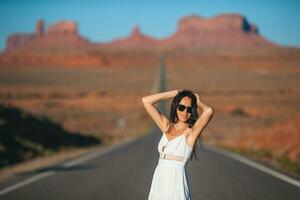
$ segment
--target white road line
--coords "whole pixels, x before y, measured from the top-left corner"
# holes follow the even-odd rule
[[[135,138],[135,139],[117,144],[106,147],[94,152],[92,152],[88,154],[74,160],[68,162],[62,165],[63,166],[67,168],[70,167],[77,165],[84,162],[102,155],[104,155],[112,151],[123,147],[124,146],[128,145],[138,139],[140,138]]]
[[[235,153],[221,149],[207,145],[204,145],[204,148],[212,151],[226,156],[236,160],[254,168],[273,176],[298,187],[300,187],[300,181],[299,181],[281,173],[262,165]]]
[[[35,182],[39,180],[49,176],[55,173],[54,171],[47,171],[29,178],[22,181],[6,188],[5,188],[0,191],[0,196],[17,189],[27,185],[31,183]]]
[[[78,158],[63,164],[61,166],[65,168],[73,167],[74,166],[92,159],[102,155],[104,155],[115,150],[123,147],[141,138],[134,138],[124,142],[106,147],[100,149],[100,150],[89,153]],[[0,190],[0,196],[25,186],[42,179],[47,177],[56,173],[55,171],[51,170],[44,172],[28,178],[24,180]]]

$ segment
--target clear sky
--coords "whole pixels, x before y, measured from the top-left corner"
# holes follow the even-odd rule
[[[300,47],[300,0],[195,0],[1,0],[0,3],[0,52],[4,49],[7,37],[13,33],[33,33],[35,29],[35,24],[38,19],[44,19],[46,26],[64,19],[78,22],[80,34],[85,37],[94,42],[107,42],[117,38],[128,36],[135,25],[139,25],[142,32],[155,38],[163,38],[167,37],[176,31],[177,21],[182,17],[194,14],[205,17],[209,17],[226,13],[238,13],[245,16],[249,22],[257,25],[261,35],[274,42],[283,45]]]

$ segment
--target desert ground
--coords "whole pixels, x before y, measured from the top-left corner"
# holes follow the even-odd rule
[[[21,112],[21,117],[30,115],[38,123],[40,123],[39,119],[49,119],[51,124],[57,124],[63,128],[64,132],[76,135],[88,136],[92,136],[96,138],[100,141],[98,147],[105,146],[125,140],[134,138],[147,133],[149,129],[151,120],[144,111],[141,100],[142,96],[149,94],[157,78],[158,66],[152,68],[134,67],[128,68],[116,67],[112,68],[90,69],[89,70],[70,68],[20,68],[10,68],[2,69],[0,75],[0,83],[1,123],[4,128],[10,114],[3,111],[7,108],[12,114],[16,108]],[[16,171],[25,169],[30,170],[30,166],[39,167],[68,157],[77,155],[93,149],[92,144],[82,148],[74,147],[66,147],[62,146],[58,152],[46,151],[34,156],[31,151],[22,156],[22,159],[29,164],[18,167],[21,162],[17,162],[12,165],[2,168],[2,174],[7,174],[11,171]],[[37,127],[26,122],[21,125],[16,120],[13,122],[15,127],[20,127],[20,132],[26,132]],[[37,129],[43,134],[44,129]],[[53,157],[50,160],[46,157]],[[40,161],[43,159],[48,161]]]
[[[197,92],[202,100],[215,109],[215,113],[213,119],[202,135],[202,142],[211,144],[246,155],[250,158],[295,177],[299,178],[300,170],[299,166],[300,162],[300,135],[299,131],[300,89],[300,73],[298,65],[293,62],[272,61],[256,62],[233,62],[224,60],[224,62],[211,60],[191,64],[187,66],[174,63],[172,66],[168,66],[167,72],[168,88],[187,88]]]
[[[238,62],[233,62],[226,60],[207,61],[192,63],[186,65],[166,60],[166,83],[168,89],[189,89],[198,93],[202,101],[214,108],[215,113],[211,122],[201,135],[203,143],[215,145],[240,153],[292,176],[299,177],[300,147],[299,134],[300,82],[300,68],[292,63],[285,62],[281,67],[280,62],[275,65],[264,62],[260,63],[242,61]],[[154,123],[142,106],[141,97],[151,93],[155,80],[157,82],[158,66],[149,67],[137,66],[135,67],[106,67],[97,69],[41,67],[4,68],[0,74],[0,98],[1,104],[20,109],[25,113],[29,113],[37,117],[46,117],[61,125],[66,131],[82,135],[94,136],[102,141],[100,145],[108,145],[132,138],[147,134],[149,129]],[[168,108],[172,102],[168,101]]]

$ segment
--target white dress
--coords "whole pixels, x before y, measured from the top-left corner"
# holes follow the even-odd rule
[[[189,157],[191,156],[192,150],[187,144],[186,134],[184,132],[180,135],[176,137],[169,141],[164,131],[158,145],[158,151],[161,155],[168,154],[180,156],[184,156],[184,161],[172,160],[163,159],[160,157],[157,165],[154,172],[150,191],[148,196],[148,200],[191,200],[192,198],[190,191],[188,180],[185,169],[188,162]]]

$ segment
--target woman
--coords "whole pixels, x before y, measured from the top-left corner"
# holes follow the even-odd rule
[[[195,144],[201,133],[211,119],[214,112],[212,108],[200,101],[198,94],[194,94],[191,90],[171,90],[173,91],[164,92],[142,97],[143,104],[146,110],[153,119],[163,133],[163,134],[158,144],[158,150],[160,155],[158,164],[155,169],[148,198],[148,200],[191,200],[191,195],[187,175],[186,177],[185,167],[188,160],[192,155],[196,156],[195,151]],[[170,119],[169,119],[158,111],[154,105],[156,102],[174,97],[171,106]],[[199,118],[198,116],[197,107],[203,110]]]

